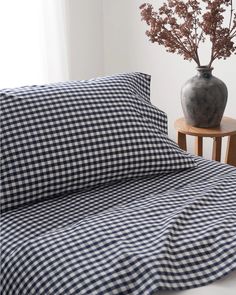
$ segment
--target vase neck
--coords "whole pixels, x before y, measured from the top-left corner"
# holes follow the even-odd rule
[[[206,66],[199,66],[201,67],[197,67],[197,72],[198,70],[197,76],[204,78],[208,78],[212,77],[212,72],[213,68],[212,67],[210,68]]]

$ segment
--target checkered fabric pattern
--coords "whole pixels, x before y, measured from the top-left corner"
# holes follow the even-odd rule
[[[105,183],[129,178],[140,177],[181,169],[195,167],[194,159],[188,154],[182,151],[166,135],[167,122],[165,114],[153,106],[149,101],[150,87],[150,76],[140,73],[130,73],[84,81],[79,81],[39,86],[0,90],[1,108],[1,139],[2,147],[1,170],[2,194],[2,210],[8,210],[38,200]]]
[[[197,169],[180,171],[134,180],[127,180],[86,190],[82,192],[47,200],[22,208],[4,213],[2,217],[2,295],[8,295],[52,295],[76,294],[109,295],[117,294],[124,295],[150,295],[162,290],[181,290],[206,285],[224,276],[236,268],[236,169],[230,166],[197,158],[198,165]]]

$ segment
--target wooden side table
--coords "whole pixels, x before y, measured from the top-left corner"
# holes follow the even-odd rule
[[[202,156],[203,152],[203,137],[213,137],[213,143],[212,160],[220,161],[221,157],[221,153],[222,137],[228,136],[228,141],[225,162],[230,165],[236,166],[236,120],[228,117],[223,117],[222,121],[220,126],[215,128],[199,128],[191,126],[186,123],[184,118],[177,119],[175,122],[175,127],[178,133],[178,144],[183,150],[187,150],[186,135],[196,136],[195,143],[195,151],[196,155]]]

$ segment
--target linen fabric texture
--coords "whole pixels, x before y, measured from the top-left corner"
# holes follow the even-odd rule
[[[112,184],[107,184],[68,195],[49,199],[4,213],[2,217],[2,291],[1,295],[52,295],[79,294],[108,295],[115,294],[150,295],[159,294],[160,290],[179,290],[203,286],[221,278],[236,269],[236,169],[231,166],[197,157],[198,168],[179,171],[142,178],[125,180]]]
[[[140,177],[182,169],[192,168],[196,165],[193,157],[179,149],[177,145],[167,137],[167,116],[150,103],[150,76],[142,73],[129,73],[83,81],[76,81],[40,86],[23,87],[12,89],[5,89],[0,91],[1,106],[1,139],[2,147],[1,170],[2,194],[2,211],[9,210],[35,201],[102,184],[119,180]]]

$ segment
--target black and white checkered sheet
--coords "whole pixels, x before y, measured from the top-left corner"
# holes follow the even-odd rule
[[[2,295],[33,295],[104,294],[154,294],[160,290],[175,290],[191,288],[206,285],[224,276],[236,268],[236,168],[199,158],[197,158],[198,168],[140,179],[123,181],[44,201],[2,214]]]

